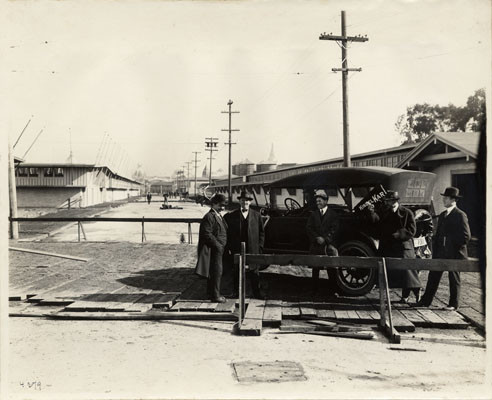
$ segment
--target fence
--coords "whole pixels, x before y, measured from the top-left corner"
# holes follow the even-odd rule
[[[379,326],[389,338],[391,343],[400,343],[401,338],[393,325],[387,273],[387,270],[417,270],[442,271],[480,272],[479,261],[475,259],[463,260],[439,259],[404,259],[376,257],[330,256],[306,255],[278,255],[256,254],[246,254],[243,242],[241,254],[235,255],[235,263],[239,265],[239,304],[238,325],[240,329],[245,313],[245,284],[247,264],[262,265],[291,265],[302,266],[319,269],[340,268],[365,268],[378,269],[379,275],[380,318]]]
[[[143,217],[139,218],[131,217],[127,218],[113,217],[17,217],[15,218],[9,218],[10,221],[23,222],[76,222],[78,226],[78,241],[81,241],[81,232],[85,240],[87,238],[82,223],[83,222],[137,222],[141,223],[142,231],[142,242],[146,242],[145,229],[145,223],[188,223],[188,244],[192,244],[193,242],[191,226],[192,223],[200,223],[202,218],[147,218]]]

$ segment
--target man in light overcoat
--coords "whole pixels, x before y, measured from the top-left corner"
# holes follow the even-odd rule
[[[211,200],[211,209],[203,218],[200,224],[198,250],[198,258],[195,270],[195,274],[208,278],[207,285],[207,294],[211,301],[221,303],[225,302],[225,298],[220,294],[220,286],[223,269],[222,259],[227,241],[227,224],[220,213],[225,209],[226,200],[224,195],[220,194],[215,194]]]
[[[467,244],[471,236],[467,215],[456,206],[457,199],[461,197],[459,194],[459,189],[454,187],[448,187],[441,195],[443,198],[443,203],[446,210],[441,213],[438,218],[437,228],[433,240],[433,258],[440,259],[468,259]],[[430,271],[425,291],[421,301],[418,305],[427,307],[430,306],[437,291],[443,272],[444,271]],[[460,291],[460,271],[448,271],[449,277],[450,298],[447,308],[453,310],[458,309],[459,305]]]

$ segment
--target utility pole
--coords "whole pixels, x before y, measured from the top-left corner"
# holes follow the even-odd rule
[[[15,170],[13,150],[9,137],[8,142],[9,149],[8,172],[9,194],[10,218],[17,218],[17,202],[16,191]],[[10,239],[19,239],[18,223],[17,221],[10,221]]]
[[[196,189],[197,181],[197,163],[201,160],[197,160],[197,155],[201,153],[199,152],[193,152],[194,154],[194,168],[195,172],[194,185],[194,196],[197,196],[197,187]]]
[[[238,111],[231,111],[231,107],[233,103],[230,99],[227,104],[230,110],[226,111],[222,111],[221,113],[225,113],[229,114],[229,128],[227,129],[223,129],[220,131],[228,131],[229,133],[229,140],[225,144],[229,146],[228,170],[228,204],[231,205],[232,203],[231,179],[232,171],[231,145],[236,144],[237,143],[232,143],[231,138],[231,132],[235,131],[239,131],[239,129],[231,129],[231,118],[233,113],[241,113]]]
[[[191,185],[190,184],[190,178],[189,174],[190,164],[192,164],[192,161],[188,161],[186,162],[187,166],[187,186],[188,196],[189,194],[189,189]]]
[[[209,185],[213,184],[212,183],[212,167],[213,153],[214,151],[218,151],[217,146],[218,142],[218,138],[209,137],[211,138],[206,138],[206,148],[205,150],[210,152],[209,160],[210,160],[209,181]]]
[[[361,72],[362,68],[348,68],[347,51],[347,46],[349,42],[364,42],[368,41],[367,35],[363,37],[361,35],[355,36],[347,36],[346,31],[345,11],[341,11],[341,36],[324,33],[320,35],[319,40],[329,40],[336,41],[341,48],[342,52],[342,68],[332,68],[332,72],[342,72],[342,85],[343,107],[343,132],[344,154],[344,167],[350,167],[351,165],[349,139],[348,101],[348,86],[347,84],[348,72],[353,71]]]

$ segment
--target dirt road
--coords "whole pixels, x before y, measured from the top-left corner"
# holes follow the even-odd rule
[[[402,334],[402,344],[393,346],[375,330],[376,338],[370,341],[299,334],[283,334],[277,328],[265,329],[260,337],[240,337],[232,335],[232,322],[156,321],[62,321],[24,317],[9,319],[9,368],[8,385],[11,399],[100,398],[331,398],[490,398],[492,387],[484,385],[486,364],[485,340],[474,328],[459,330],[419,329],[415,332]],[[85,276],[83,285],[77,289],[82,293],[92,293],[117,281],[144,288],[147,284],[147,278],[164,271],[172,271],[163,282],[162,291],[183,291],[197,279],[193,274],[196,245],[178,244],[179,226],[159,225],[155,238],[168,239],[174,244],[151,242],[142,244],[130,237],[130,231],[120,225],[103,226],[95,224],[86,228],[89,239],[96,238],[103,241],[103,232],[123,241],[75,243],[73,232],[65,232],[40,242],[21,244],[26,247],[90,258],[87,263],[22,253],[10,253],[10,290],[29,287],[41,289]],[[158,205],[152,203],[123,206],[118,209],[119,215],[135,215]],[[190,205],[184,216],[199,216],[208,209]],[[252,370],[239,368],[244,362],[259,363]],[[278,367],[274,372],[263,369],[272,361]],[[293,285],[290,290],[303,290],[303,285]],[[70,236],[70,243],[61,241],[64,235]],[[149,209],[149,216],[157,210]],[[288,362],[291,367],[280,367]],[[13,303],[11,307],[24,307]]]

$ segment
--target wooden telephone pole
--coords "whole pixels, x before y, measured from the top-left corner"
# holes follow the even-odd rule
[[[194,196],[197,196],[197,163],[201,160],[197,160],[197,155],[201,153],[199,152],[193,152],[194,154]]]
[[[348,65],[347,46],[349,42],[364,42],[368,41],[367,34],[364,38],[360,35],[356,36],[347,36],[346,31],[345,11],[341,11],[341,35],[335,35],[323,33],[319,38],[321,40],[329,40],[336,41],[341,48],[342,52],[342,68],[332,68],[332,72],[342,72],[342,85],[343,107],[343,132],[344,154],[344,167],[351,167],[349,137],[348,101],[348,72],[353,71],[361,72],[362,68],[349,68]]]
[[[231,129],[231,118],[233,113],[239,113],[239,111],[231,111],[231,107],[233,103],[230,99],[227,104],[230,110],[226,111],[222,111],[221,113],[229,114],[229,129],[222,129],[221,131],[229,131],[229,140],[225,144],[229,146],[228,170],[228,204],[231,205],[232,203],[232,192],[231,187],[232,169],[231,146],[237,143],[232,143],[231,138],[231,133],[234,131],[239,131],[239,129]]]
[[[8,169],[9,198],[10,214],[10,218],[17,218],[17,202],[16,191],[15,170],[13,150],[13,147],[11,146],[10,139],[8,139],[9,152]],[[18,223],[17,221],[10,221],[10,239],[19,239]]]
[[[210,152],[209,160],[210,160],[209,181],[209,187],[212,183],[212,167],[213,153],[214,151],[218,151],[217,146],[218,142],[218,138],[217,138],[209,137],[211,138],[206,138],[206,148],[205,150]]]

